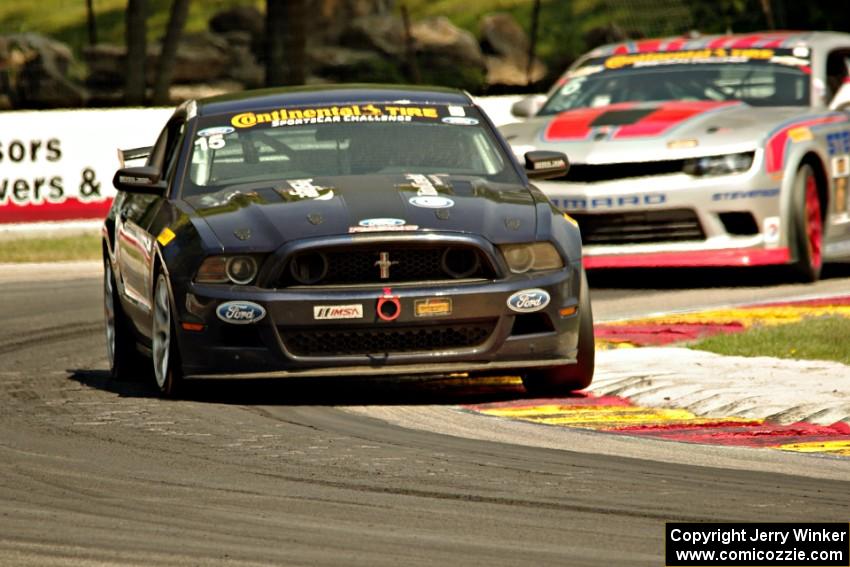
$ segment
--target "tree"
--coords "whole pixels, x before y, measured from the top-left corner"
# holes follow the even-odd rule
[[[266,86],[296,85],[303,84],[306,78],[306,31],[307,13],[305,0],[266,0]]]
[[[126,16],[126,65],[125,88],[125,101],[127,105],[142,105],[145,101],[146,77],[146,34],[147,0],[128,0]]]
[[[173,0],[169,20],[157,62],[153,95],[153,104],[169,104],[169,90],[173,77],[175,60],[180,38],[188,16],[189,0]]]

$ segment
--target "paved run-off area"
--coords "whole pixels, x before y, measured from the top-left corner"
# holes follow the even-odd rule
[[[775,303],[691,313],[652,316],[645,319],[603,323],[596,327],[598,343],[603,347],[620,347],[597,352],[597,374],[586,396],[540,400],[520,400],[463,406],[465,410],[481,414],[550,425],[692,443],[773,448],[788,451],[825,453],[850,458],[850,367],[835,362],[725,356],[677,347],[642,347],[646,345],[670,344],[725,332],[740,332],[756,324],[775,325],[828,314],[850,317],[850,297],[834,297],[787,303]]]

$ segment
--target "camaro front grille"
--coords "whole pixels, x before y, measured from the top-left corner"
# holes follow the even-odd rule
[[[685,160],[665,160],[661,161],[625,163],[599,164],[571,164],[569,171],[566,176],[558,179],[562,181],[580,183],[591,183],[621,179],[655,176],[683,172]]]
[[[586,213],[570,213],[579,224],[583,244],[589,245],[637,244],[705,240],[705,234],[695,212],[690,209],[671,209],[669,210],[590,214]]]
[[[468,348],[483,344],[492,333],[496,325],[496,319],[484,321],[446,325],[411,325],[407,326],[388,324],[384,327],[352,328],[289,328],[280,330],[284,344],[291,353],[298,356],[334,356],[414,352],[425,352],[449,349]]]
[[[378,245],[310,249],[295,253],[286,260],[279,282],[280,287],[303,285],[333,285],[388,284],[423,281],[439,281],[465,279],[490,279],[495,277],[495,271],[483,252],[473,246]]]

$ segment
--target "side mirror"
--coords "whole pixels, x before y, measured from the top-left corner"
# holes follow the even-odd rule
[[[843,83],[834,96],[829,105],[830,110],[846,111],[850,110],[850,83]]]
[[[511,113],[514,117],[523,118],[534,116],[543,106],[546,100],[546,95],[531,95],[524,98],[513,104],[511,108]]]
[[[565,176],[569,170],[569,161],[566,155],[560,152],[546,151],[538,151],[525,152],[525,168],[528,179],[541,180],[556,178]]]
[[[142,194],[163,195],[166,188],[165,182],[160,180],[161,174],[160,170],[154,167],[148,166],[141,166],[137,167],[127,167],[117,170],[113,178],[113,185],[117,190],[131,193]]]

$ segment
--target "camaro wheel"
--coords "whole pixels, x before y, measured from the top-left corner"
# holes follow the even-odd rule
[[[811,166],[807,164],[800,166],[795,178],[792,211],[792,227],[794,239],[794,245],[797,259],[793,266],[794,273],[797,279],[807,282],[813,282],[819,279],[822,267],[822,253],[823,225],[820,199],[818,194],[816,177]]]
[[[137,350],[128,319],[124,313],[119,300],[114,277],[109,259],[104,258],[104,306],[107,356],[110,369],[110,374],[113,379],[131,378],[139,368],[142,357]]]
[[[154,309],[152,347],[152,356],[155,380],[161,393],[167,397],[171,397],[177,394],[182,379],[179,357],[176,340],[167,280],[165,274],[160,274],[157,279],[154,296]]]
[[[577,364],[544,368],[528,372],[523,378],[523,385],[528,393],[534,395],[550,394],[555,395],[586,388],[592,382],[595,365],[595,343],[593,331],[593,318],[586,275],[582,269],[581,282],[581,295],[579,307],[579,334]]]

